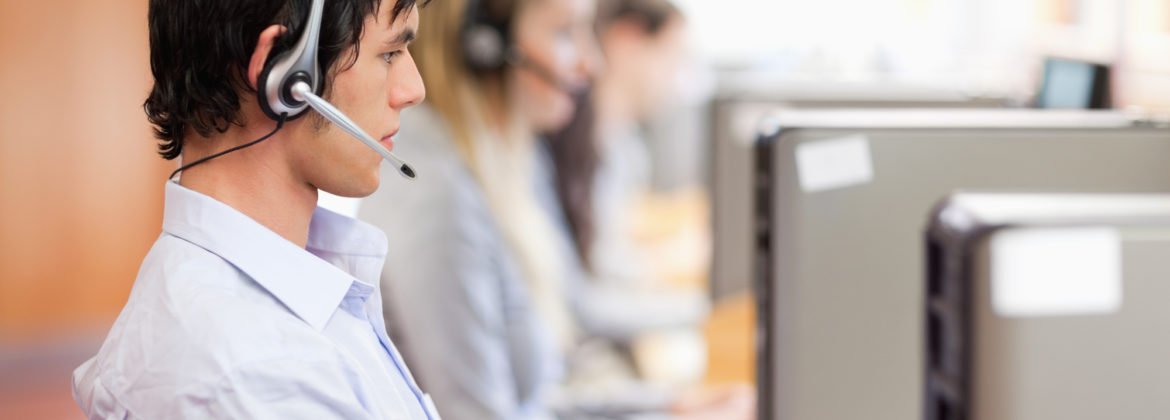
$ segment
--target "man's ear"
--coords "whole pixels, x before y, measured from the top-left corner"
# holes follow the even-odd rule
[[[260,89],[257,85],[259,76],[266,66],[266,62],[275,44],[277,38],[287,32],[287,27],[280,25],[271,25],[261,32],[258,39],[257,45],[250,59],[247,72],[248,82],[252,89],[256,90]]]

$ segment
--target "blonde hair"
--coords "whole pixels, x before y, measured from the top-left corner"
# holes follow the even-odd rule
[[[536,148],[535,133],[525,132],[521,116],[512,106],[506,74],[473,74],[464,62],[461,33],[469,0],[444,0],[431,3],[421,16],[419,35],[411,50],[428,91],[427,103],[438,113],[449,127],[456,149],[482,188],[490,209],[525,275],[533,304],[563,349],[568,349],[575,342],[576,326],[568,310],[567,298],[561,286],[568,267],[563,255],[558,254],[556,225],[536,198],[535,179]],[[536,0],[482,0],[485,4],[480,7],[505,6],[514,12]],[[489,121],[496,115],[504,116],[501,121]]]

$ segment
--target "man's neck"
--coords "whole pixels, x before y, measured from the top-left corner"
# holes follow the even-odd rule
[[[277,133],[274,137],[254,146],[225,155],[184,171],[181,175],[180,184],[222,202],[246,215],[279,235],[303,248],[308,242],[309,225],[317,203],[317,189],[296,176],[281,157],[282,133]],[[193,138],[194,141],[206,141],[209,153],[184,153],[184,161],[189,161],[263,136],[272,127],[265,127],[258,130],[232,130],[214,139]]]

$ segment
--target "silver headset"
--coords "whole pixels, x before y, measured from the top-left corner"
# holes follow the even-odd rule
[[[410,166],[380,144],[343,113],[320,96],[322,71],[319,66],[317,53],[325,0],[313,0],[310,13],[305,28],[293,49],[276,57],[267,65],[258,78],[257,95],[259,104],[264,113],[275,121],[292,120],[303,116],[310,107],[355,138],[378,153],[397,168],[400,174],[409,179],[415,179],[417,174]]]

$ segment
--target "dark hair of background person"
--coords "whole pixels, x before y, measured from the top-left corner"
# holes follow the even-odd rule
[[[284,25],[289,31],[277,38],[268,60],[291,49],[299,37],[306,22],[312,0],[149,0],[148,19],[151,68],[154,84],[143,108],[159,141],[158,150],[162,157],[169,160],[181,155],[188,128],[205,137],[215,132],[224,133],[233,125],[242,126],[244,122],[240,113],[240,92],[256,93],[247,81],[247,68],[261,32],[270,25]],[[319,65],[327,71],[322,81],[323,92],[329,92],[329,82],[337,69],[351,65],[334,66],[343,53],[352,48],[356,58],[366,16],[379,13],[380,0],[332,0],[325,3],[318,50]],[[412,9],[417,0],[397,0],[388,17],[393,20]]]
[[[555,182],[559,202],[563,210],[578,254],[587,270],[593,272],[591,249],[596,237],[596,222],[594,212],[593,194],[595,174],[600,164],[600,153],[598,149],[596,106],[592,93],[588,92],[577,98],[577,107],[570,123],[558,132],[547,135],[546,139],[555,170]],[[668,0],[601,0],[599,4],[597,19],[597,31],[602,34],[611,24],[621,21],[634,21],[649,35],[656,35],[673,18],[681,16],[680,10]]]

